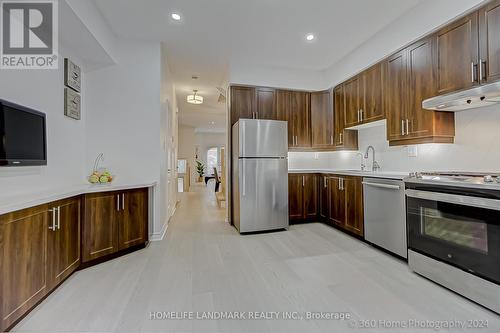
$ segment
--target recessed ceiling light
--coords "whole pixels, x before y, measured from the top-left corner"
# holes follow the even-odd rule
[[[213,121],[211,121],[210,124],[213,125],[216,123]]]
[[[306,40],[309,41],[311,41],[315,39],[315,38],[314,34],[310,33],[312,34],[307,34],[306,36]]]
[[[172,13],[171,15],[172,19],[173,19],[177,21],[178,21],[182,18],[181,17],[180,15],[176,13]]]

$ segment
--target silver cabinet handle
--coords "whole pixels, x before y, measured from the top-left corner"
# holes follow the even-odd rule
[[[344,190],[344,180],[345,179],[341,178],[341,190]]]
[[[473,83],[475,82],[474,75],[474,62],[471,62],[471,82]]]
[[[341,132],[339,135],[340,141],[341,146],[343,143],[343,135]]]
[[[323,178],[324,182],[324,188],[327,188],[327,177],[324,176]]]
[[[400,190],[401,188],[401,186],[396,185],[384,184],[380,183],[362,182],[362,184],[369,186],[381,188],[387,189]]]
[[[298,136],[296,136],[296,146],[298,146]]]
[[[406,119],[406,135],[409,135],[409,121],[410,120]]]
[[[125,208],[125,195],[123,192],[122,197],[122,210],[126,209]]]
[[[401,121],[401,135],[404,136],[405,134],[405,121],[403,118]]]
[[[55,231],[56,229],[56,208],[51,208],[53,209],[50,209],[51,214],[52,212],[52,226],[49,226],[49,229]]]
[[[120,194],[117,194],[117,211],[120,211]]]
[[[483,61],[481,58],[479,61],[479,80],[483,80],[483,70],[482,72],[483,65]]]
[[[360,111],[360,120],[362,123],[363,119],[363,114],[364,112],[362,108]]]
[[[60,225],[61,215],[60,208],[62,207],[58,206],[60,207],[57,207],[57,229],[61,230],[60,229]]]
[[[305,187],[305,177],[306,176],[302,175],[302,186]]]
[[[357,119],[359,123],[360,121],[360,110],[358,110],[357,113]]]
[[[330,138],[330,145],[333,145],[334,144],[333,140],[334,141],[333,139],[333,135],[331,135]]]

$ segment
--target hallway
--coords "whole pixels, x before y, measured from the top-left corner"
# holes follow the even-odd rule
[[[352,318],[361,320],[376,319],[378,329],[383,330],[378,320],[405,322],[411,319],[441,321],[487,320],[490,327],[476,330],[482,332],[499,332],[500,320],[498,316],[408,271],[407,264],[323,224],[294,225],[290,231],[241,236],[225,222],[225,211],[218,208],[211,188],[194,186],[193,191],[179,194],[181,201],[163,241],[151,243],[148,248],[76,273],[23,320],[13,331],[77,332],[115,331],[124,332],[174,332],[262,332],[346,332],[352,321],[330,320],[211,320],[151,319],[150,312],[211,311],[288,311],[302,315],[308,311],[349,313]],[[394,332],[415,330],[393,329]]]

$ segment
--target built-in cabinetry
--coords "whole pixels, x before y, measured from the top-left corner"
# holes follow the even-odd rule
[[[341,150],[358,150],[358,134],[357,130],[345,130],[345,109],[346,102],[343,85],[339,85],[333,90],[334,106],[334,141],[336,149]]]
[[[310,102],[310,93],[303,91],[277,90],[277,119],[279,120],[288,121],[289,150],[303,149],[311,149],[311,125]]]
[[[363,198],[362,177],[347,176],[327,174],[297,173],[291,173],[289,176],[289,218],[291,222],[304,221],[310,221],[323,222],[342,229],[359,236],[363,236],[364,217],[363,216]]]
[[[83,240],[82,261],[87,262],[108,255],[112,254],[129,247],[146,242],[146,237],[148,206],[148,194],[147,189],[137,189],[133,190],[86,194],[84,199],[85,215],[83,227]]]
[[[277,119],[276,106],[276,90],[273,88],[263,87],[233,86],[231,86],[231,126],[240,118],[247,119],[269,119],[273,120]]]
[[[96,193],[73,197],[5,214],[0,217],[0,331],[4,331],[13,325],[85,262],[102,257],[111,254],[119,255],[121,250],[147,243],[148,205],[148,190],[144,188],[124,191]]]
[[[311,132],[312,138],[311,147],[317,149],[324,149],[331,150],[335,148],[334,135],[335,137],[334,124],[334,110],[332,104],[332,95],[330,91],[311,92]]]

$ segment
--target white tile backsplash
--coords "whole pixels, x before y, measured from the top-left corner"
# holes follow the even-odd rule
[[[359,130],[359,149],[363,154],[369,145],[375,146],[376,158],[383,170],[390,171],[444,171],[495,172],[500,173],[500,105],[489,107],[464,111],[455,113],[456,130],[455,144],[427,144],[417,145],[417,157],[408,157],[408,147],[390,147],[386,138],[386,126],[380,126]],[[359,168],[359,157],[356,156],[356,152],[323,152],[318,154],[319,159],[314,159],[314,153],[305,153],[290,152],[289,157],[289,168],[306,168],[317,169],[328,168],[351,169]],[[371,152],[366,166],[371,169]]]

